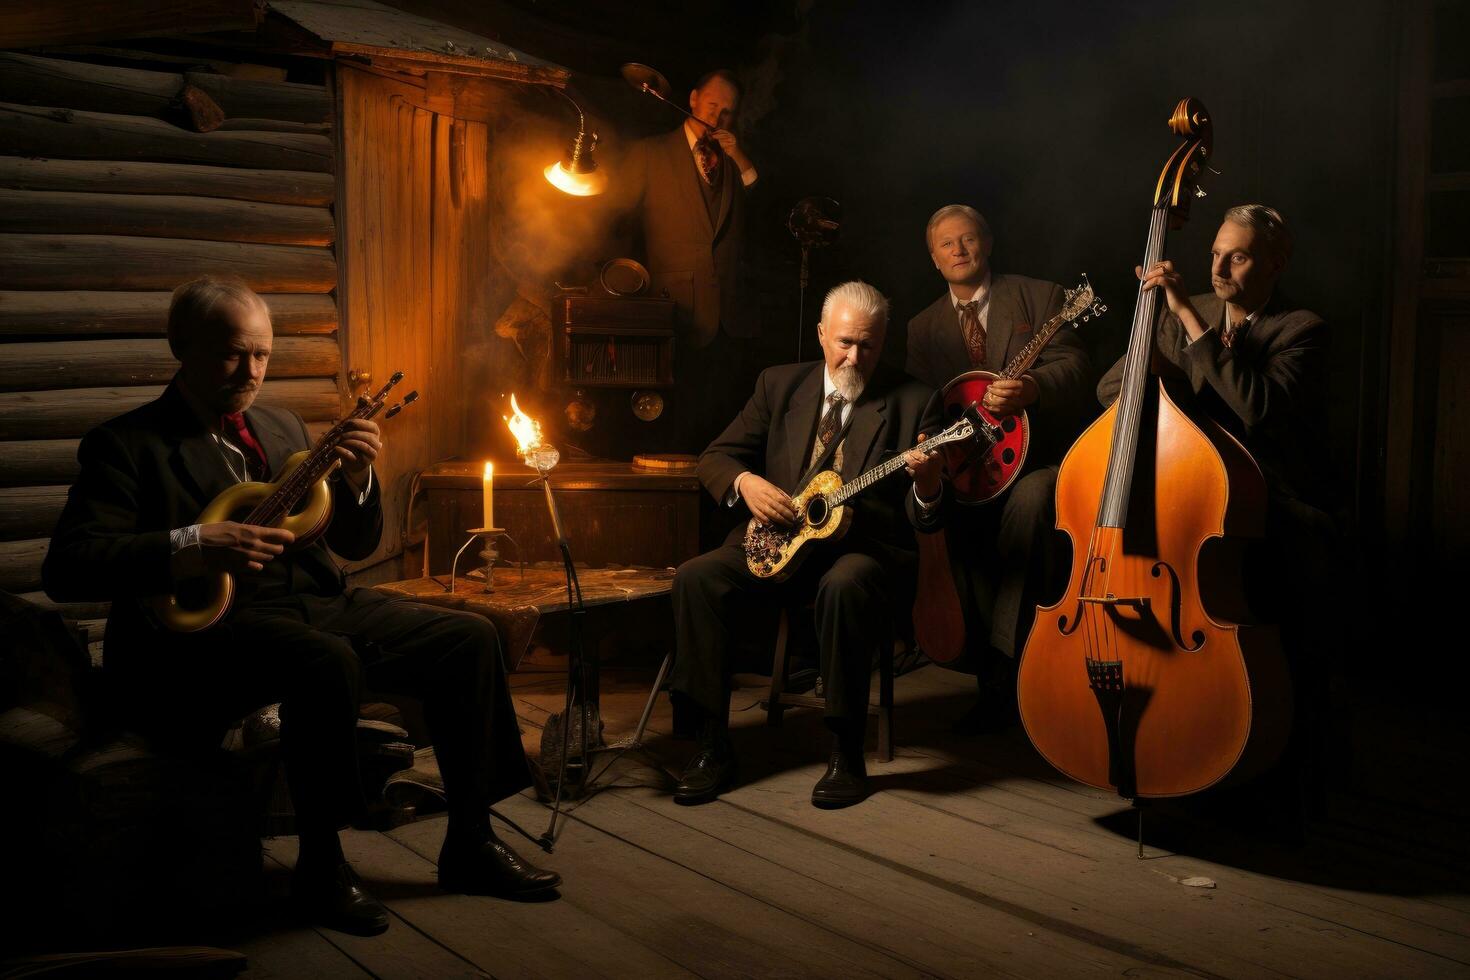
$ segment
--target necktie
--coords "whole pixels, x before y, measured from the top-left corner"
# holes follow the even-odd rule
[[[722,154],[718,146],[707,135],[699,138],[694,145],[694,152],[700,174],[707,185],[713,186],[718,179]]]
[[[236,442],[243,452],[249,474],[258,479],[268,475],[269,470],[264,449],[249,429],[241,412],[222,414],[221,424],[225,431],[233,435]]]
[[[972,368],[979,368],[986,359],[986,343],[985,332],[978,318],[979,301],[972,301],[958,304],[961,326]]]
[[[813,465],[824,456],[841,429],[842,410],[845,400],[841,393],[834,391],[826,399],[828,407],[819,424],[811,458],[809,465]],[[833,460],[833,465],[839,468],[840,464],[840,457]]]
[[[1250,320],[1246,319],[1238,323],[1227,323],[1226,329],[1222,332],[1221,339],[1222,345],[1226,347],[1233,347],[1233,344],[1238,335],[1248,326]]]

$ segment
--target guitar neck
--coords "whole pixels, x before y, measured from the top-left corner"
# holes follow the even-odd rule
[[[906,464],[904,454],[899,454],[861,474],[851,482],[845,484],[829,496],[829,501],[832,507],[840,506],[850,499],[887,477],[904,468]]]

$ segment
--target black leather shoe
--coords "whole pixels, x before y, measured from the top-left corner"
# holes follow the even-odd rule
[[[558,873],[538,868],[524,859],[504,842],[494,836],[465,853],[452,853],[447,850],[441,851],[438,874],[440,886],[448,891],[509,898],[524,897],[546,892],[559,886],[563,880]]]
[[[389,917],[386,909],[362,887],[362,883],[350,864],[344,861],[337,864],[318,868],[298,866],[292,881],[292,898],[299,909],[311,922],[354,935],[371,936],[381,934],[389,927]]]
[[[812,794],[812,802],[815,807],[826,809],[838,809],[861,802],[867,796],[867,781],[864,758],[861,753],[852,754],[835,748],[830,757],[827,771],[814,787]]]
[[[733,784],[736,772],[735,758],[727,755],[721,758],[713,749],[705,749],[696,755],[686,767],[675,787],[674,802],[681,805],[691,806],[711,802]]]

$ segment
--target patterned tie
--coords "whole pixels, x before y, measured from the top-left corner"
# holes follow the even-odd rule
[[[834,391],[826,399],[828,407],[819,424],[811,458],[808,466],[814,465],[825,455],[834,438],[836,438],[841,428],[842,410],[845,400],[840,392]],[[840,449],[832,464],[840,469]]]
[[[978,300],[958,304],[961,326],[972,368],[980,368],[984,362],[986,355],[986,342],[985,331],[979,321],[978,310],[981,304]]]
[[[1226,329],[1222,332],[1221,339],[1222,345],[1228,348],[1232,347],[1239,334],[1248,326],[1250,320],[1246,319],[1236,323],[1227,323]]]
[[[222,414],[220,423],[227,433],[232,433],[237,444],[243,450],[249,474],[256,479],[261,479],[269,475],[269,469],[264,449],[247,426],[242,412]]]
[[[697,139],[694,145],[694,153],[700,174],[707,185],[713,186],[719,179],[722,152],[717,144],[707,134]]]

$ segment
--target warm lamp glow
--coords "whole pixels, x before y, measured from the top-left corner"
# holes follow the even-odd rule
[[[543,172],[548,182],[565,193],[576,196],[595,196],[603,193],[607,185],[607,177],[604,171],[597,170],[587,173],[580,174],[569,171],[562,161],[556,161],[546,167]]]

